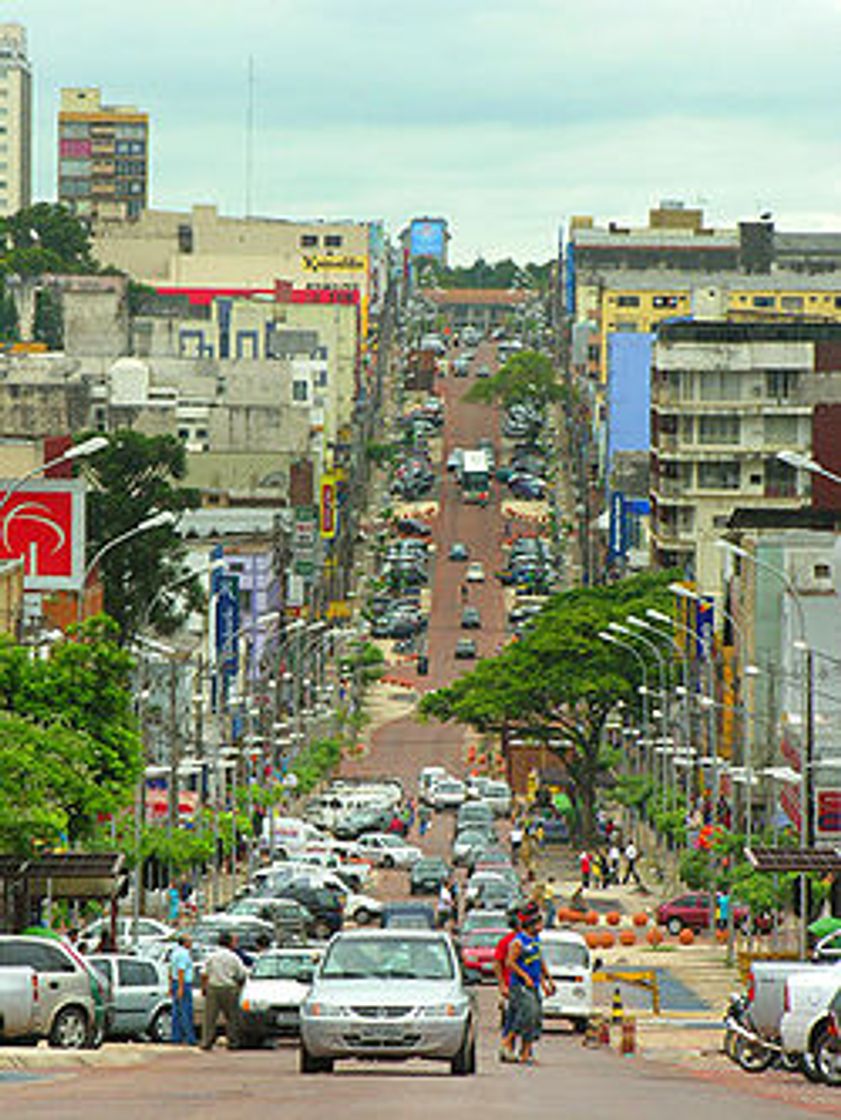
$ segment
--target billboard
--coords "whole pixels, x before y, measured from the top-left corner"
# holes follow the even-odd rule
[[[815,797],[816,805],[815,832],[817,837],[824,839],[831,839],[837,842],[841,836],[841,789],[835,788],[816,789]]]
[[[365,271],[367,267],[367,260],[365,256],[349,254],[336,255],[322,254],[303,254],[301,258],[301,266],[304,271],[314,272],[331,271]]]
[[[445,255],[447,222],[443,219],[433,219],[425,218],[412,220],[410,227],[410,239],[409,254],[411,258],[422,257],[430,257],[439,260],[443,260]]]
[[[42,480],[36,484],[14,491],[6,502],[8,481],[0,481],[0,562],[23,559],[26,590],[39,591],[78,590],[82,582],[85,566],[85,483],[81,480],[61,480]]]
[[[324,474],[321,479],[320,490],[319,521],[320,534],[323,539],[334,539],[337,533],[338,519],[337,496],[337,477],[333,474]]]

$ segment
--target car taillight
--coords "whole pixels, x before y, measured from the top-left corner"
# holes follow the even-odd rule
[[[37,973],[33,973],[31,980],[32,995],[33,1003],[38,1003],[39,999],[39,979]]]
[[[841,1030],[839,1030],[839,1023],[836,1014],[831,1011],[827,1025],[827,1033],[829,1036],[837,1038],[841,1034]]]
[[[785,1012],[791,1012],[791,1000],[790,987],[788,982],[786,982],[784,988],[784,998],[783,1003]]]
[[[752,970],[749,971],[748,980],[747,997],[749,1003],[753,1003],[755,998],[755,978]]]

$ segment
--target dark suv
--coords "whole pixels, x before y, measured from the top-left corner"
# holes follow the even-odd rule
[[[317,887],[295,879],[281,888],[281,897],[294,898],[308,910],[314,919],[314,936],[326,938],[342,928],[343,920],[343,906],[341,896],[335,891],[326,887]]]

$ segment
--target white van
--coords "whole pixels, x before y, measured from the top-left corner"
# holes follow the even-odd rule
[[[303,850],[307,845],[321,837],[321,831],[311,823],[300,818],[275,816],[273,833],[271,819],[268,815],[263,820],[262,842],[271,849],[270,856],[284,858]]]
[[[447,779],[449,776],[445,768],[441,766],[427,766],[422,769],[419,776],[418,786],[420,798],[425,802],[430,803],[432,791],[436,783],[443,779]]]
[[[555,994],[543,999],[543,1018],[561,1018],[569,1020],[577,1032],[584,1032],[594,1012],[592,975],[593,969],[590,952],[585,940],[579,933],[569,930],[549,930],[541,932],[541,945],[546,966],[556,986]]]

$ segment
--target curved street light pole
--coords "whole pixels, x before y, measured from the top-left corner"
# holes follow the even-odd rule
[[[645,659],[631,643],[623,640],[606,630],[598,632],[598,637],[605,642],[624,648],[632,655],[639,665],[642,677],[642,711],[643,735],[647,747],[649,738],[648,694],[647,679],[647,668]]]
[[[177,516],[173,511],[163,510],[145,519],[133,527],[102,545],[85,568],[77,598],[77,622],[82,622],[84,614],[84,599],[87,585],[93,571],[105,555],[128,540],[146,531],[172,524],[177,520]]]

